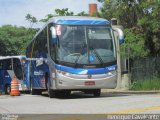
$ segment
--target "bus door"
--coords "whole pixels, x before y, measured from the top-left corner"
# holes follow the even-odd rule
[[[22,64],[23,78],[24,79],[23,82],[27,87],[27,90],[30,90],[30,60],[25,60],[23,63],[21,60]]]
[[[32,60],[31,65],[32,63],[32,71],[30,72],[32,77],[32,81],[31,81],[34,88],[39,89],[45,89],[46,88],[45,81],[45,73],[44,75],[45,72],[43,71],[46,71],[44,63],[44,60],[40,58],[35,59],[37,60]]]
[[[11,63],[11,59],[2,59],[4,60],[0,60],[0,89],[4,91],[5,91],[6,94],[9,94],[10,90],[11,77],[9,72],[7,71],[10,71],[12,68]]]
[[[24,63],[20,60],[22,59],[14,58],[13,58],[12,62],[13,60],[13,68],[14,74],[16,77],[19,83],[19,90],[23,91],[28,90],[28,89],[27,85],[28,87],[27,83],[26,74],[25,60]]]

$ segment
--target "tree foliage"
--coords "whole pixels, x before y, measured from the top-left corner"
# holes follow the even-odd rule
[[[36,29],[32,29],[31,31],[24,27],[20,27],[8,25],[7,25],[0,27],[0,56],[17,55],[21,54],[25,54],[25,50],[28,43],[32,38],[36,31]]]
[[[116,18],[118,19],[119,23],[120,24],[124,26],[126,33],[126,38],[125,44],[126,42],[126,47],[131,50],[132,57],[143,57],[148,55],[149,56],[160,56],[160,0],[111,0],[98,0],[98,1],[103,3],[103,6],[100,11],[99,16],[107,19]]]
[[[83,11],[77,14],[73,14],[75,13],[73,11],[69,11],[69,9],[68,8],[64,8],[62,9],[55,9],[55,11],[52,15],[52,13],[45,15],[47,16],[39,21],[42,22],[46,22],[51,18],[57,16],[74,16],[72,15],[77,16],[88,16],[88,14]]]
[[[37,18],[31,15],[32,14],[27,14],[25,18],[26,18],[26,20],[30,22],[30,28],[32,28],[34,23],[37,23],[38,22]]]
[[[105,18],[109,20],[112,18],[117,18],[119,23],[120,24],[124,26],[125,30],[125,45],[123,45],[123,49],[131,51],[131,55],[129,55],[133,58],[136,57],[155,56],[160,56],[160,0],[145,0],[147,1],[141,0],[99,0],[97,1],[102,2],[103,6],[100,10],[97,15],[101,17]],[[37,18],[36,18],[30,14],[26,14],[26,20],[30,22],[30,27],[31,28],[27,29],[23,27],[19,27],[8,25],[7,25],[0,27],[0,44],[1,46],[0,51],[0,55],[14,55],[22,53],[24,53],[25,47],[27,43],[27,42],[31,40],[36,31],[35,29],[32,29],[33,25],[34,24],[38,22]],[[83,11],[77,14],[75,14],[67,8],[62,8],[64,9],[55,9],[54,13],[47,14],[45,18],[41,19],[40,22],[45,22],[49,20],[51,18],[55,16],[71,16],[75,15],[82,16],[88,16],[88,14]]]
[[[28,13],[25,17],[25,18],[29,23],[30,24],[29,28],[13,26],[11,25],[5,25],[1,27],[0,28],[0,56],[17,55],[21,54],[25,54],[25,50],[27,45],[32,39],[38,29],[34,29],[33,26],[34,24],[38,22],[37,18]],[[70,12],[68,8],[65,8],[61,9],[55,9],[55,13],[51,14],[48,14],[45,18],[40,20],[40,22],[45,22],[49,20],[51,18],[55,16],[73,16],[74,14],[75,13],[71,11]],[[80,13],[77,14],[80,16],[85,16],[87,15],[84,11]]]
[[[73,16],[74,14],[75,13],[71,11],[70,12],[68,8],[64,8],[62,9],[55,9],[55,13],[53,14],[47,14],[45,18],[40,20],[40,22],[46,22],[51,18],[57,16]]]

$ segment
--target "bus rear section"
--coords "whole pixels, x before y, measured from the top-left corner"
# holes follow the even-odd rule
[[[0,90],[1,90],[5,92],[5,94],[9,94],[10,92],[10,88],[11,78],[7,71],[7,70],[0,69]]]
[[[84,17],[66,16],[64,17],[56,17],[50,20],[35,36],[27,48],[27,56],[33,58],[37,58],[45,60],[42,62],[35,61],[31,68],[32,72],[33,89],[38,91],[45,89],[47,89],[51,98],[57,95],[69,95],[71,91],[79,90],[88,93],[92,93],[96,96],[100,96],[100,92],[102,88],[114,89],[117,84],[117,56],[116,49],[115,40],[112,28],[110,24],[107,20],[99,18],[89,17]]]

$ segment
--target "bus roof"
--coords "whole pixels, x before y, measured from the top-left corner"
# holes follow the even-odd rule
[[[110,22],[108,20],[101,18],[94,17],[82,16],[57,16],[59,17],[54,17],[50,19],[48,23],[64,24],[75,25],[110,25]]]
[[[51,18],[50,18],[46,24],[39,30],[30,42],[29,45],[35,38],[47,25],[51,23],[56,24],[72,25],[106,25],[110,26],[110,22],[107,20],[103,18],[94,17],[84,16],[59,16]]]
[[[0,56],[0,60],[10,59],[15,58],[21,59],[22,58],[26,58],[26,56],[22,55],[18,55],[20,56]]]

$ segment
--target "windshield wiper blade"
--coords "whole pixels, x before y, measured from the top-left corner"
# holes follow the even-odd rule
[[[83,41],[80,53],[82,53],[84,49],[83,48],[85,47],[85,43]],[[77,63],[81,55],[79,53],[79,55],[75,61],[75,68],[77,65]]]
[[[58,49],[60,46],[60,42],[58,34],[57,36],[57,43]]]
[[[90,46],[90,48],[91,48],[98,59],[102,66],[104,66],[104,63],[102,59],[98,53],[94,48]]]

